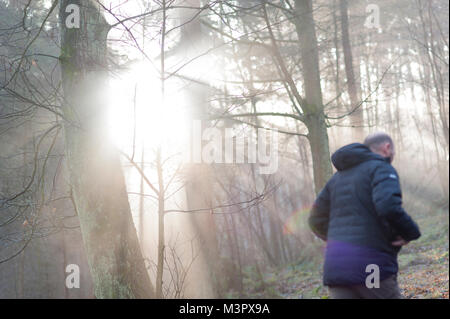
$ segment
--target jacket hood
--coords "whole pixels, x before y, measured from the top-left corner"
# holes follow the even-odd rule
[[[358,143],[353,143],[348,145],[344,146],[339,149],[332,155],[331,159],[333,164],[339,171],[348,169],[361,163],[370,160],[378,160],[387,161],[382,156],[373,152],[366,146],[362,144]]]

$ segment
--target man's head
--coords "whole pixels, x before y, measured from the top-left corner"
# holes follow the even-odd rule
[[[368,135],[364,141],[364,145],[368,147],[371,151],[380,155],[386,158],[388,158],[391,163],[394,159],[395,151],[393,142],[391,138],[388,134],[381,132],[376,132]]]

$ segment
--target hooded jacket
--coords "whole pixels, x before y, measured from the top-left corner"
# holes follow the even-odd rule
[[[332,154],[332,162],[337,171],[320,192],[312,208],[309,220],[310,227],[317,236],[328,242],[325,257],[323,282],[327,286],[364,284],[373,264],[379,267],[380,275],[380,281],[398,272],[397,256],[400,247],[391,246],[391,242],[399,236],[408,241],[414,240],[420,237],[420,232],[418,226],[402,208],[402,198],[399,177],[395,169],[390,165],[389,160],[373,152],[363,144],[355,143],[344,146]]]

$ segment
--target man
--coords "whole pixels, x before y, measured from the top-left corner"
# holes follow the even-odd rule
[[[309,225],[316,235],[327,242],[325,257],[323,281],[329,288],[331,298],[376,298],[391,299],[402,298],[397,282],[397,274],[398,270],[397,255],[402,246],[420,237],[419,227],[402,208],[402,198],[398,174],[391,164],[395,154],[393,140],[386,133],[375,133],[368,136],[363,144],[355,143],[342,147],[333,154],[331,159],[337,171],[320,192],[313,206],[309,219]]]

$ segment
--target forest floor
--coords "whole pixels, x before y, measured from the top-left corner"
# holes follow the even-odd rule
[[[449,298],[449,218],[448,209],[426,209],[410,213],[419,225],[422,235],[418,240],[414,241],[403,247],[398,257],[399,265],[399,273],[398,278],[400,289],[405,299]],[[329,298],[328,289],[322,285],[322,268],[323,258],[321,253],[317,253],[316,257],[310,258],[303,257],[303,261],[291,264],[277,269],[273,269],[257,276],[253,272],[247,275],[244,281],[245,291],[242,297],[253,298],[268,298],[325,299]],[[322,251],[321,247],[317,247],[318,252]],[[229,297],[235,297],[232,293]]]

